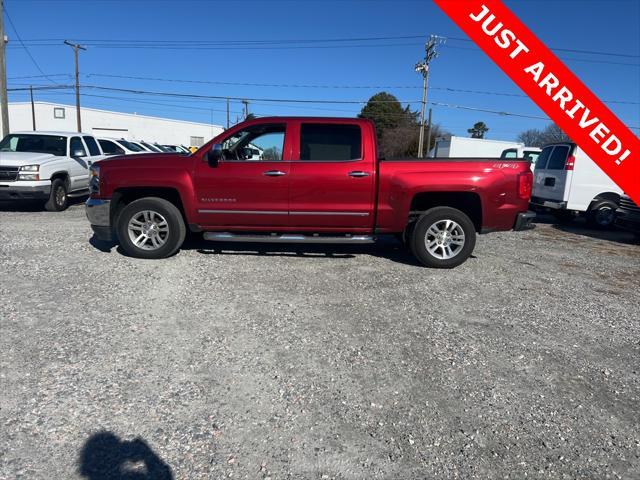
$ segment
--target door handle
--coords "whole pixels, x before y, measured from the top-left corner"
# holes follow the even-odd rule
[[[276,177],[286,175],[286,173],[278,170],[268,170],[270,171],[265,171],[264,174],[265,176],[269,176]]]
[[[348,173],[348,174],[350,177],[354,177],[358,178],[361,177],[365,177],[369,176],[369,173],[362,171],[353,171]]]

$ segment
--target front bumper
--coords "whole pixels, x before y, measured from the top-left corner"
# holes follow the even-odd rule
[[[97,238],[106,241],[112,241],[114,237],[111,224],[110,209],[110,200],[106,200],[90,198],[85,203],[86,215]]]
[[[533,228],[532,223],[536,216],[536,213],[531,211],[524,212],[518,213],[516,219],[513,230],[518,231],[527,230]]]
[[[51,184],[29,185],[20,185],[12,182],[11,184],[4,183],[0,185],[0,200],[45,200],[49,198],[51,189]]]

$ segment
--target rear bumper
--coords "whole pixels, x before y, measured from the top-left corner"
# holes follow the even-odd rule
[[[36,185],[32,186],[0,184],[0,200],[45,200],[49,198],[51,189],[50,183],[48,184]]]
[[[530,203],[532,205],[538,207],[542,207],[557,210],[563,210],[567,208],[567,202],[552,200],[548,200],[543,198],[537,197],[532,197]]]
[[[514,225],[513,230],[518,231],[527,230],[533,228],[532,223],[536,216],[536,212],[528,211],[526,212],[522,212],[517,214],[516,220]]]
[[[101,240],[108,241],[112,241],[114,237],[110,220],[110,200],[105,200],[89,198],[85,204],[86,215],[96,236]]]

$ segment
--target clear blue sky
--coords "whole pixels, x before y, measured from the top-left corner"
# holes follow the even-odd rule
[[[81,53],[81,83],[153,91],[240,97],[329,100],[366,100],[381,88],[311,88],[189,83],[113,78],[86,74],[119,75],[180,80],[288,85],[381,86],[417,110],[421,96],[421,78],[412,68],[422,56],[424,40],[430,34],[452,37],[440,50],[441,55],[432,64],[430,101],[538,116],[545,116],[528,98],[448,91],[443,88],[523,94],[474,44],[460,39],[467,38],[431,1],[370,0],[227,1],[187,0],[4,0],[8,14],[32,56],[45,74],[58,75],[45,78],[14,78],[42,74],[19,42],[11,23],[5,18],[5,29],[10,38],[7,73],[10,87],[72,83],[73,53],[62,39],[88,43],[88,50]],[[640,128],[640,1],[543,1],[505,1],[508,6],[550,47],[615,53],[621,56],[558,52],[568,65],[601,99],[632,103],[610,103],[610,108],[629,126]],[[224,101],[180,99],[85,89],[82,93],[119,98],[83,97],[82,105],[128,112],[223,124],[225,120]],[[523,129],[544,127],[549,121],[491,114],[433,106],[434,120],[454,134],[467,136],[466,129],[480,119],[490,127],[487,138],[511,140]],[[249,109],[256,114],[349,116],[358,113],[362,105],[275,104],[252,102]],[[139,48],[140,41],[181,41],[222,42],[216,46],[199,44],[197,49],[137,48],[111,48],[114,39]],[[421,34],[425,37],[372,41],[243,45],[235,42],[412,36]],[[73,104],[74,94],[49,91],[36,93],[36,99]],[[10,101],[28,100],[25,93],[10,93]],[[233,103],[232,121],[242,105]],[[40,38],[46,45],[33,44]]]

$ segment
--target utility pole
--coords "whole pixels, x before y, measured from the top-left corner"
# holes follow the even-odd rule
[[[33,88],[34,87],[30,86],[30,95],[31,103],[32,117],[33,131],[36,131],[36,124],[35,109],[33,95]]]
[[[6,45],[8,42],[8,38],[5,34],[3,21],[4,17],[4,0],[0,0],[0,104],[2,127],[2,138],[9,134],[9,125],[8,102],[7,91],[6,68]]]
[[[244,120],[246,120],[249,114],[249,101],[247,100],[242,100],[242,102],[244,105]]]
[[[421,105],[420,127],[418,151],[418,158],[423,158],[424,142],[425,116],[425,110],[427,102],[427,96],[430,62],[437,57],[436,45],[444,43],[445,38],[434,35],[431,35],[425,46],[425,55],[424,59],[415,65],[415,71],[422,74],[423,78],[423,93]]]
[[[81,124],[80,101],[79,71],[78,62],[78,50],[86,50],[86,48],[78,44],[74,44],[66,40],[63,43],[72,47],[74,51],[75,63],[75,79],[76,101],[77,127],[77,131],[80,132],[82,131]]]
[[[229,129],[230,123],[230,109],[229,111],[230,106],[230,102],[228,97],[227,96],[226,103],[226,128]]]
[[[428,119],[427,142],[426,140],[426,157],[430,156],[429,155],[431,136],[432,130],[432,108],[429,108]]]

